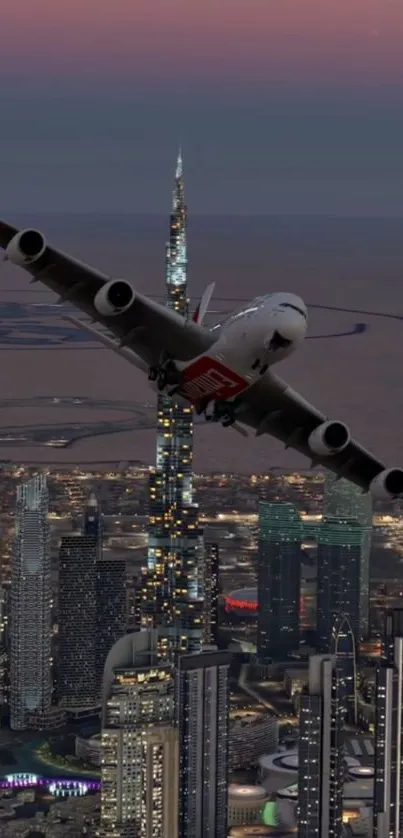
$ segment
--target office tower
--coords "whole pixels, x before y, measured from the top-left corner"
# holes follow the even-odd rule
[[[370,493],[363,493],[359,487],[347,480],[343,479],[338,480],[336,475],[331,472],[326,472],[324,488],[323,513],[324,519],[330,519],[344,521],[352,520],[357,521],[361,528],[361,550],[359,570],[359,585],[360,635],[364,638],[368,635],[369,627],[369,578],[373,512],[372,507],[372,498]]]
[[[177,838],[178,778],[178,733],[173,724],[174,708],[174,676],[172,664],[158,662],[156,653],[157,637],[154,631],[142,631],[125,637],[118,641],[109,653],[104,675],[105,706],[102,730],[101,807],[100,832],[101,838],[119,838],[127,835],[142,838]]]
[[[45,718],[51,707],[51,572],[48,515],[48,489],[45,475],[38,475],[17,487],[14,551],[12,560],[11,605],[11,708],[10,725],[13,730],[23,730],[32,726],[41,726],[40,717]]]
[[[258,595],[258,633],[257,644],[258,658],[262,663],[269,662],[274,658],[281,659],[299,648],[299,615],[301,559],[302,522],[296,508],[291,503],[271,503],[261,501],[259,505]]]
[[[96,589],[98,545],[97,539],[90,535],[74,535],[61,538],[59,566],[59,697],[61,705],[71,714],[78,717],[93,712],[99,703],[98,687],[96,675],[97,614]]]
[[[340,695],[340,684],[336,668],[335,656],[316,655],[309,658],[309,685],[300,697],[298,796],[298,838],[325,838],[342,838],[342,829],[344,754],[343,729],[343,705]]]
[[[176,681],[176,703],[175,714],[179,735],[179,815],[178,838],[227,838],[228,738],[229,682],[229,656],[227,652],[205,650],[197,654],[181,655],[177,658]]]
[[[104,556],[97,559],[96,568],[96,645],[95,649],[96,659],[96,675],[97,689],[100,693],[103,672],[106,659],[109,652],[115,643],[127,631],[127,617],[126,564],[125,560],[109,559]]]
[[[373,838],[401,838],[403,831],[403,630],[403,610],[395,609],[393,613],[386,614],[385,634],[388,638],[387,656],[377,669],[375,704],[375,765],[373,815]]]
[[[99,548],[99,552],[101,552],[102,544],[102,518],[101,509],[97,498],[94,492],[91,492],[88,498],[84,513],[83,534],[91,537],[97,540]]]
[[[324,518],[318,532],[317,587],[317,647],[323,653],[330,651],[332,632],[335,619],[342,614],[347,617],[355,637],[356,647],[364,635],[364,628],[368,623],[368,587],[362,584],[363,528],[357,520]]]
[[[205,543],[205,550],[203,580],[204,618],[204,639],[205,643],[210,643],[217,644],[218,626],[219,577],[219,545],[216,543]]]
[[[395,650],[395,637],[403,637],[403,608],[394,608],[388,610],[385,612],[383,645],[382,656],[391,666],[394,662]]]
[[[345,614],[341,614],[336,617],[333,627],[329,653],[335,656],[337,672],[340,680],[340,694],[345,710],[347,720],[352,724],[356,724],[357,720],[357,688],[356,665],[356,644],[354,635],[348,618]]]
[[[156,469],[150,474],[149,491],[149,540],[147,570],[143,582],[142,627],[158,627],[161,654],[168,657],[176,647],[189,652],[201,647],[203,618],[202,585],[203,544],[198,518],[198,507],[193,500],[193,414],[191,406],[178,403],[162,394],[158,397]],[[170,221],[170,235],[166,255],[166,276],[167,306],[184,315],[188,314],[187,283],[187,211],[184,198],[182,158],[179,152],[176,169],[172,211]]]

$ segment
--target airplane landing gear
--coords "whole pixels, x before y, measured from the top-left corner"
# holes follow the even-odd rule
[[[149,381],[156,382],[158,390],[161,392],[168,386],[177,386],[180,382],[180,374],[173,361],[169,359],[158,366],[150,367],[148,377]]]
[[[206,398],[201,400],[195,407],[195,411],[197,415],[204,415],[205,421],[220,422],[223,427],[229,427],[235,423],[235,413],[233,405],[229,402],[219,400],[212,402]],[[212,412],[207,412],[211,403],[212,408]]]

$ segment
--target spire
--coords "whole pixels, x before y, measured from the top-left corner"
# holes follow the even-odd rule
[[[178,179],[182,178],[183,174],[183,166],[182,153],[182,149],[181,144],[179,147],[177,159],[176,170],[175,175],[176,179]]]

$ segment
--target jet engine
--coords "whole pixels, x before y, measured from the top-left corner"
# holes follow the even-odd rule
[[[398,468],[390,468],[382,471],[371,481],[369,490],[375,500],[389,500],[401,497],[403,496],[403,470]]]
[[[40,232],[33,229],[26,229],[16,234],[9,243],[5,251],[5,260],[9,260],[13,264],[20,266],[26,266],[34,263],[42,257],[46,251],[47,245],[45,238]]]
[[[346,448],[350,440],[350,432],[346,425],[342,422],[329,420],[318,426],[310,435],[308,440],[308,444],[313,454],[320,456],[330,456],[340,452]]]
[[[135,293],[131,285],[124,280],[111,280],[103,285],[94,298],[94,305],[99,314],[107,317],[121,314],[128,310],[135,300]]]

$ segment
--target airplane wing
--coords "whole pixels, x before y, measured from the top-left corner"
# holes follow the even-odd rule
[[[320,465],[332,471],[341,478],[345,478],[367,491],[371,483],[386,468],[384,464],[356,442],[351,439],[342,451],[327,455],[315,454],[308,442],[310,435],[329,419],[308,402],[271,370],[247,391],[236,398],[236,416],[237,420],[255,429],[256,435],[268,434],[282,441],[286,447],[295,449],[310,459],[312,466]]]
[[[90,317],[92,321],[101,324],[111,332],[118,341],[118,345],[133,351],[150,366],[156,365],[164,352],[181,361],[188,361],[207,350],[215,340],[210,333],[199,324],[185,319],[178,313],[141,294],[135,289],[135,297],[133,303],[127,311],[113,316],[103,316],[94,306],[95,295],[112,278],[64,253],[49,246],[42,235],[44,246],[43,252],[38,259],[19,265],[31,274],[33,282],[39,281],[58,294],[60,303],[69,302]],[[0,220],[0,247],[6,250],[15,237],[23,232]]]

